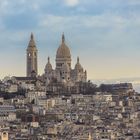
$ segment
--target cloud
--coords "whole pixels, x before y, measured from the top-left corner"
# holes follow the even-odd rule
[[[137,5],[135,6],[140,5],[140,1],[138,0],[129,0],[127,1],[129,5]]]
[[[114,65],[118,63],[118,67],[120,67],[122,62],[125,67],[127,60],[129,63],[128,67],[136,68],[138,64],[130,64],[130,61],[134,60],[137,57],[136,61],[140,59],[139,53],[140,51],[139,43],[140,44],[139,36],[140,30],[140,19],[139,0],[124,0],[122,3],[122,0],[55,0],[51,1],[47,0],[0,0],[0,30],[2,33],[0,36],[0,65],[4,68],[0,72],[0,76],[15,71],[15,73],[20,74],[24,72],[25,66],[20,69],[16,72],[17,66],[19,69],[21,64],[26,64],[26,60],[24,56],[26,47],[31,31],[34,32],[38,47],[40,57],[39,68],[43,71],[46,60],[48,54],[52,56],[52,59],[55,56],[55,52],[59,44],[61,37],[61,33],[64,31],[66,35],[66,38],[71,47],[70,47],[73,52],[72,55],[79,55],[84,59],[80,61],[84,64],[89,72],[91,68],[90,77],[95,77],[95,72],[96,73],[102,73],[102,69],[106,68],[106,72],[110,75],[109,67],[108,63],[111,59],[110,65],[113,65],[111,70],[115,71]],[[99,70],[99,65],[103,64],[102,60],[108,60],[104,64],[108,65],[102,67]],[[88,59],[88,55],[94,62],[89,66]],[[15,69],[11,69],[8,67],[13,61]],[[96,77],[102,77],[106,75],[106,73],[101,75],[99,74]],[[7,55],[8,56],[14,57],[14,54],[16,58],[11,58],[7,59]],[[117,73],[113,74],[112,72],[112,76],[114,75],[118,76]],[[125,57],[129,58],[124,62]],[[86,46],[86,51],[79,51],[85,49]],[[119,72],[123,75],[123,71]],[[18,51],[19,56],[16,55]],[[23,62],[19,62],[20,59]],[[4,71],[5,68],[8,71]],[[132,57],[127,57],[129,55]],[[132,71],[135,73],[135,70]],[[90,66],[93,65],[92,68]],[[122,59],[123,61],[119,60]]]
[[[78,5],[79,4],[79,0],[64,0],[65,4],[68,6],[73,6],[71,7]]]
[[[125,17],[117,15],[114,15],[110,13],[104,13],[106,14],[96,15],[90,15],[84,16],[80,15],[66,16],[48,15],[46,15],[42,16],[39,25],[41,27],[48,27],[56,30],[61,28],[62,29],[72,29],[77,28],[79,31],[79,28],[93,29],[111,29],[108,31],[115,29],[122,29],[120,30],[127,28],[132,25],[132,21],[134,26],[138,25],[140,22],[137,18],[134,23],[135,16],[129,18],[129,19]]]

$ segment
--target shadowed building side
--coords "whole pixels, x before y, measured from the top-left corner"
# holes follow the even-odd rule
[[[27,48],[27,72],[26,76],[29,77],[35,77],[38,73],[37,59],[37,55],[38,51],[36,46],[36,42],[35,44],[33,33],[31,33],[31,37]]]

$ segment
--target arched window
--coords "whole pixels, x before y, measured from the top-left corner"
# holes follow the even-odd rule
[[[28,53],[29,58],[31,55],[31,53]]]

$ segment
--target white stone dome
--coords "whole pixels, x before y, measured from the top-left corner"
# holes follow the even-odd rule
[[[71,58],[70,49],[69,48],[65,43],[65,38],[63,33],[62,38],[62,42],[57,51],[56,58]]]
[[[77,59],[77,62],[75,66],[75,70],[79,70],[77,71],[82,70],[83,70],[83,67],[81,65],[79,61],[79,56]]]
[[[50,62],[50,58],[48,56],[48,62],[45,67],[45,71],[49,71],[52,70],[52,66]]]

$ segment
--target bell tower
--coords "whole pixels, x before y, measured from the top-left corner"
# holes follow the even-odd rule
[[[26,76],[29,77],[36,77],[34,76],[38,74],[37,59],[37,54],[38,52],[35,41],[34,40],[34,36],[32,32],[31,35],[29,43],[26,51],[27,57],[27,71]]]

